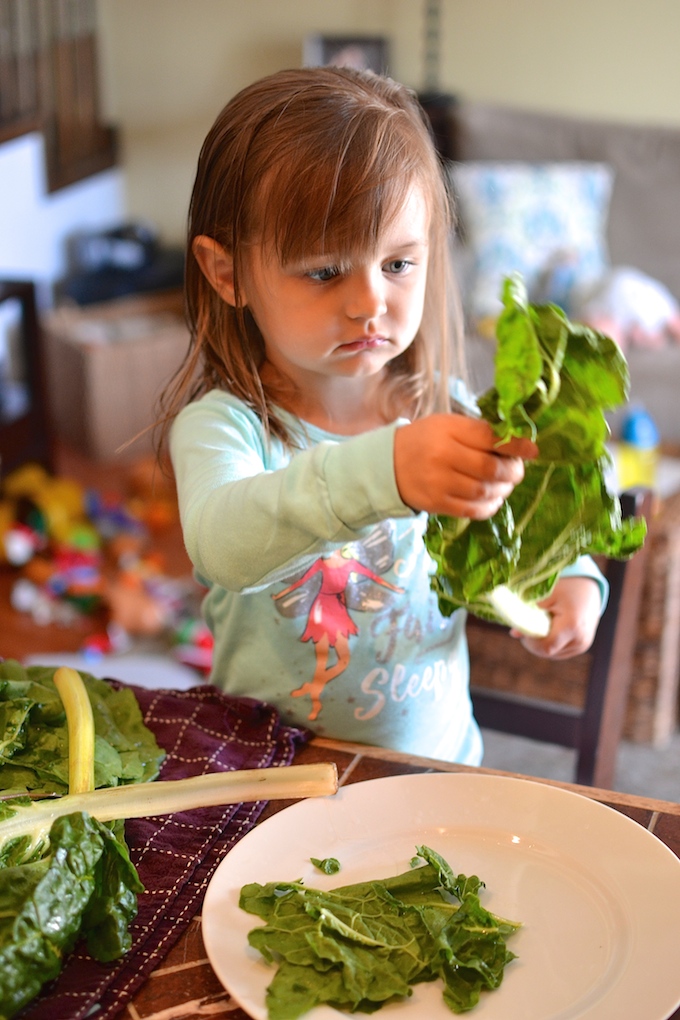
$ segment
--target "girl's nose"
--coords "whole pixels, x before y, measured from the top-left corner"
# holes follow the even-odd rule
[[[385,284],[382,269],[353,272],[347,280],[346,305],[346,313],[350,318],[358,320],[374,320],[388,311],[385,295]]]

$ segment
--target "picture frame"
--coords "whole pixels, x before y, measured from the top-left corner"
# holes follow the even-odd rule
[[[369,70],[382,74],[388,74],[388,43],[386,37],[372,36],[316,35],[305,37],[303,49],[303,66],[346,66]]]

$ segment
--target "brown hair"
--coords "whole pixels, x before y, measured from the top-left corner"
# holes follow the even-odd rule
[[[246,402],[261,418],[267,431],[291,445],[294,441],[261,382],[259,371],[264,355],[264,341],[250,314],[237,299],[248,245],[271,242],[282,264],[331,247],[336,257],[373,249],[385,224],[415,184],[423,191],[430,215],[429,262],[424,314],[419,332],[410,347],[389,364],[385,400],[390,412],[414,417],[449,406],[446,393],[458,300],[449,273],[449,248],[453,214],[445,177],[423,112],[410,90],[388,78],[347,68],[321,67],[277,72],[240,91],[219,114],[202,147],[190,205],[185,282],[186,309],[191,336],[187,357],[161,399],[161,424],[163,435],[181,406],[213,388],[225,388]],[[198,235],[213,237],[233,258],[236,308],[220,298],[203,274],[191,249]]]

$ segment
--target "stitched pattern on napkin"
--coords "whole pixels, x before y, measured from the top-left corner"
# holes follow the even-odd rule
[[[139,912],[131,926],[132,948],[124,958],[105,965],[91,959],[81,942],[71,954],[58,979],[20,1013],[21,1020],[82,1020],[95,1005],[97,1020],[112,1020],[125,1006],[134,993],[165,956],[201,906],[207,885],[224,854],[254,825],[267,802],[213,807],[169,815],[126,821],[126,839],[145,890],[139,897]],[[306,731],[282,725],[274,708],[251,699],[229,697],[211,685],[201,685],[186,691],[154,690],[133,687],[146,723],[167,755],[161,769],[160,779],[177,779],[209,772],[288,765],[293,760],[296,748],[310,736]]]

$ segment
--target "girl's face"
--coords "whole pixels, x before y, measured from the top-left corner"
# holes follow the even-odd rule
[[[334,258],[332,252],[283,266],[269,248],[254,248],[244,272],[242,301],[248,306],[264,338],[266,359],[263,376],[280,375],[292,380],[302,393],[322,395],[328,381],[339,378],[373,380],[383,372],[387,363],[404,351],[413,341],[422,319],[428,263],[429,212],[421,190],[414,188],[384,231],[373,253],[351,257],[349,263]]]

